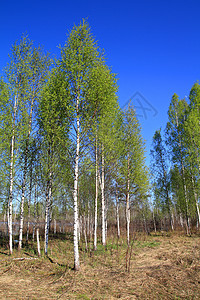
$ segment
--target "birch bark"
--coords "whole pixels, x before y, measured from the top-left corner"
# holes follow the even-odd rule
[[[39,228],[37,228],[36,232],[37,246],[38,256],[40,257],[41,256],[40,247],[39,233]]]
[[[26,242],[28,242],[29,236],[30,219],[30,210],[31,204],[32,188],[32,165],[31,168],[30,173],[31,171],[30,178],[30,183],[29,192],[28,207],[28,218],[27,227],[27,231]]]
[[[180,136],[178,134],[178,143],[180,155],[181,163],[181,169],[183,181],[184,194],[186,209],[186,227],[187,235],[191,234],[190,233],[190,224],[189,213],[188,202],[187,191],[185,175],[185,170],[183,162],[182,151],[182,144]],[[175,112],[176,122],[177,129],[179,126],[179,122],[177,112]]]
[[[95,208],[94,225],[94,250],[97,250],[97,216],[98,210],[97,212],[98,198],[98,162],[97,145],[97,135],[96,135],[95,152]]]
[[[127,165],[128,169],[127,180],[127,186],[126,203],[126,214],[127,236],[127,245],[129,245],[130,239],[130,162],[129,151],[128,153],[128,158]]]
[[[102,144],[102,173],[101,186],[102,202],[102,243],[105,247],[106,243],[106,239],[105,224],[105,205],[104,184],[104,168],[105,164],[104,159],[104,147]]]
[[[119,214],[119,201],[118,197],[117,184],[116,187],[116,216],[117,228],[117,232],[118,240],[120,237],[120,229]]]
[[[35,233],[36,223],[36,210],[37,196],[37,175],[36,177],[35,187],[34,198],[34,220],[33,229],[33,233],[32,238],[34,242]]]
[[[50,205],[51,201],[52,185],[52,174],[50,170],[48,185],[47,183],[46,201],[45,218],[45,239],[44,243],[45,255],[49,254],[48,253],[48,240],[49,234],[50,218]]]
[[[77,97],[76,108],[77,115],[76,124],[77,126],[76,131],[77,129],[76,136],[76,155],[75,160],[74,179],[74,194],[73,192],[74,200],[74,268],[77,272],[80,268],[79,256],[78,241],[78,170],[79,158],[80,138],[80,129],[79,110],[79,97]]]
[[[9,249],[11,255],[13,251],[12,238],[12,210],[13,192],[13,176],[14,158],[14,152],[15,134],[15,126],[17,109],[18,101],[18,95],[15,96],[14,107],[14,111],[13,120],[12,131],[11,146],[10,165],[10,182],[9,191],[8,210],[8,223],[9,241]]]
[[[25,198],[26,180],[27,169],[28,151],[29,141],[31,130],[32,120],[32,116],[34,100],[34,96],[33,96],[31,101],[31,105],[29,118],[28,133],[26,141],[26,145],[24,163],[24,171],[23,175],[22,192],[21,202],[20,217],[20,221],[19,236],[19,240],[18,249],[19,251],[22,247],[23,228],[24,220],[24,202]]]
[[[197,213],[198,218],[198,222],[200,225],[200,213],[199,209],[198,200],[197,194],[195,190],[195,187],[193,175],[192,176],[192,182],[193,190],[195,201]]]

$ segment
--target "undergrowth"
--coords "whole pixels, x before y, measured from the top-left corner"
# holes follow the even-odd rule
[[[170,234],[170,236],[154,235],[148,236],[141,234],[135,235],[131,240],[128,247],[123,237],[119,239],[113,236],[108,237],[106,246],[102,246],[99,239],[97,248],[94,252],[92,243],[88,243],[88,249],[86,249],[84,241],[80,241],[80,254],[81,268],[79,272],[73,271],[73,240],[71,235],[63,235],[57,236],[50,235],[49,241],[48,256],[46,257],[42,251],[42,257],[37,258],[36,243],[32,242],[26,243],[20,253],[15,246],[12,258],[9,254],[8,250],[5,245],[0,247],[0,295],[2,299],[6,297],[21,299],[26,296],[32,299],[145,299],[200,299],[200,239],[198,235],[191,237],[182,236],[177,234]],[[28,258],[23,260],[15,260],[15,258]],[[43,246],[43,240],[40,245]]]

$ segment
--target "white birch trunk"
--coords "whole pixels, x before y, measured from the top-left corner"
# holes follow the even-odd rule
[[[87,230],[86,233],[88,237],[90,234],[90,224],[91,226],[90,217],[90,209],[89,200],[88,203],[88,210],[87,223]]]
[[[89,230],[89,236],[90,248],[90,252],[91,250],[91,243],[92,237],[94,234],[93,230],[94,228],[94,222],[91,216],[90,219],[89,225],[90,223]]]
[[[171,230],[174,231],[174,219],[172,210],[171,206],[169,206],[170,214],[170,220]]]
[[[29,195],[28,204],[28,218],[27,227],[27,231],[26,242],[28,242],[29,236],[30,220],[30,208],[31,204],[32,188],[32,166],[31,168],[30,183]]]
[[[157,231],[155,219],[154,208],[153,209],[153,221],[155,234]]]
[[[184,227],[183,218],[181,212],[180,214],[180,224],[182,228]]]
[[[105,224],[105,205],[104,188],[104,148],[102,145],[102,175],[101,184],[102,200],[102,243],[105,247],[106,243],[106,239]]]
[[[33,233],[32,238],[34,242],[35,233],[36,221],[36,209],[37,195],[37,176],[36,178],[35,188],[34,203],[34,220],[33,229]]]
[[[9,202],[8,200],[7,214],[7,235],[9,239],[10,225],[10,220],[9,213],[10,209],[9,206]]]
[[[80,139],[79,141],[80,129],[79,111],[79,99],[77,96],[76,110],[77,108],[77,138],[75,163],[74,178],[74,191],[73,195],[74,201],[74,268],[77,272],[80,268],[79,256],[78,241],[78,173],[79,157]]]
[[[40,247],[39,233],[39,228],[37,228],[36,232],[37,246],[38,256],[40,257],[41,256]]]
[[[50,173],[50,179],[47,187],[46,200],[45,218],[45,239],[44,243],[45,255],[49,254],[48,253],[48,240],[49,234],[50,218],[50,210],[51,194],[51,171]]]
[[[130,193],[129,195],[130,187],[130,176],[129,171],[130,173],[130,169],[129,152],[128,154],[128,172],[127,177],[128,175],[127,180],[127,187],[126,204],[126,214],[127,236],[127,245],[129,245],[130,237]]]
[[[87,224],[86,223],[86,219],[85,215],[83,215],[83,219],[84,225],[83,223],[84,226],[83,231],[84,229],[84,233],[85,245],[85,249],[87,253],[88,250],[88,246],[87,239],[86,228]]]
[[[193,175],[192,176],[192,180],[193,190],[195,201],[197,213],[198,219],[198,223],[200,223],[200,213],[199,209],[198,200],[197,194],[195,190],[195,187]]]
[[[24,207],[25,191],[25,184],[26,178],[25,180],[26,172],[24,169],[23,181],[22,188],[21,208],[20,211],[20,219],[19,236],[19,240],[18,249],[19,251],[22,247],[22,243],[23,231],[24,213]],[[25,163],[26,165],[26,162]]]
[[[107,219],[108,205],[107,199],[106,197],[105,204],[105,236],[107,240],[108,225]]]
[[[184,192],[186,208],[186,227],[187,235],[191,234],[190,233],[190,225],[189,212],[188,203],[187,190],[185,176],[185,170],[183,162],[182,153],[182,145],[181,141],[180,136],[178,136],[179,146],[180,155],[181,161],[181,168],[182,172],[183,184]],[[178,117],[176,112],[176,125],[178,129],[179,123]]]
[[[9,249],[11,255],[13,251],[12,238],[12,209],[13,191],[13,176],[14,158],[14,150],[15,132],[15,125],[17,109],[18,100],[18,96],[15,96],[14,110],[13,121],[12,131],[11,146],[10,165],[10,182],[9,191],[8,210],[8,222],[9,240]]]
[[[19,236],[19,240],[18,249],[20,250],[22,247],[23,226],[24,222],[24,202],[25,198],[26,180],[27,168],[28,150],[29,141],[31,130],[32,118],[32,114],[34,99],[34,97],[32,97],[30,113],[29,120],[28,134],[27,136],[25,153],[24,168],[23,180],[22,187],[21,207],[20,214],[20,221]]]
[[[182,169],[183,179],[184,191],[186,206],[186,225],[187,235],[190,235],[190,224],[189,213],[188,200],[187,193],[187,189],[185,181],[185,175],[183,163],[182,164]]]
[[[98,163],[97,146],[97,134],[96,136],[95,153],[95,207],[94,224],[94,250],[97,250],[97,216],[98,210],[97,211],[98,206],[97,208],[98,202]]]
[[[120,237],[120,228],[119,213],[119,201],[118,196],[117,185],[116,188],[116,216],[117,228],[117,232],[118,240]]]

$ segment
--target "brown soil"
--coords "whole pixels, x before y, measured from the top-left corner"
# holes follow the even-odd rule
[[[0,299],[168,299],[200,299],[200,237],[196,236],[190,237],[170,235],[172,236],[138,236],[127,253],[127,248],[121,240],[118,246],[112,239],[105,250],[101,245],[96,253],[90,252],[80,251],[81,257],[81,268],[79,272],[74,272],[73,268],[73,246],[71,241],[67,239],[50,240],[49,247],[49,258],[18,260],[12,259],[18,257],[31,258],[36,256],[29,249],[20,254],[16,251],[12,257],[8,256],[8,251],[2,248],[0,252]],[[81,244],[81,249],[85,246]]]

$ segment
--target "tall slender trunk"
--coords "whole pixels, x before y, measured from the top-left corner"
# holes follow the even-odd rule
[[[92,217],[90,217],[89,224],[89,235],[90,249],[90,253],[91,251],[91,245],[92,237],[94,234],[93,230],[94,228],[94,219],[93,221]]]
[[[181,212],[180,215],[180,224],[183,229],[184,226],[182,214]]]
[[[8,199],[7,210],[7,237],[9,237],[10,227],[10,219],[9,215],[10,209],[9,204],[10,204]]]
[[[170,223],[171,229],[173,232],[174,230],[173,215],[171,205],[170,201],[171,203],[170,199],[169,194],[167,189],[167,197],[168,207],[168,211],[170,219]]]
[[[32,238],[34,242],[35,233],[36,223],[36,210],[37,196],[37,175],[36,177],[35,187],[34,202],[34,220],[33,229],[33,233]]]
[[[195,185],[193,175],[192,176],[192,182],[193,190],[195,201],[197,213],[198,218],[198,222],[200,225],[200,213],[199,209],[198,200],[197,194],[195,190]]]
[[[18,249],[19,251],[22,247],[23,228],[24,216],[24,208],[25,192],[26,175],[27,171],[27,164],[28,148],[28,143],[26,142],[25,158],[24,169],[23,177],[22,190],[21,206],[20,209],[20,219],[19,236],[19,240]]]
[[[144,229],[146,234],[148,235],[149,234],[147,226],[146,218],[144,213],[143,211],[143,215]]]
[[[8,209],[8,222],[9,240],[9,250],[11,255],[13,251],[12,238],[12,233],[13,235],[12,228],[12,210],[13,192],[13,176],[14,158],[14,153],[15,135],[15,127],[17,108],[18,101],[18,97],[17,95],[15,96],[14,111],[13,119],[12,132],[11,144],[10,163],[10,183],[9,190]]]
[[[170,222],[172,231],[174,231],[174,222],[175,224],[174,218],[174,214],[170,205]]]
[[[153,209],[153,220],[154,228],[155,234],[157,230],[156,225],[155,219],[154,208]]]
[[[108,228],[108,222],[107,218],[108,208],[108,203],[107,198],[106,196],[105,205],[105,237],[107,240]]]
[[[79,98],[77,97],[76,109],[77,113],[77,121],[76,119],[77,130],[76,135],[77,133],[76,148],[75,166],[74,173],[74,191],[73,195],[74,201],[74,268],[77,272],[80,268],[79,256],[78,241],[78,174],[79,158],[80,138],[80,129],[79,110]]]
[[[40,247],[39,233],[39,228],[37,228],[36,231],[37,247],[38,254],[39,258],[41,256]]]
[[[164,180],[164,186],[166,199],[166,203],[167,207],[170,220],[170,224],[172,232],[174,230],[173,219],[171,209],[171,200],[169,194],[169,189],[167,181],[167,173],[165,167],[163,154],[160,150],[160,158],[162,169]]]
[[[46,199],[45,219],[45,239],[44,243],[45,255],[49,254],[48,253],[48,240],[49,236],[50,218],[50,205],[51,201],[52,185],[52,174],[50,170],[48,184],[47,183]]]
[[[119,239],[120,237],[120,229],[119,214],[119,201],[118,197],[117,184],[116,187],[116,216],[117,230],[117,235]]]
[[[130,236],[130,161],[129,152],[128,152],[127,169],[128,169],[127,178],[127,186],[126,203],[126,217],[127,233],[127,243],[129,246]]]
[[[195,190],[195,187],[193,175],[192,174],[192,179],[193,191],[195,199],[196,208],[197,212],[197,230],[198,228],[198,227],[200,223],[200,214],[198,202],[198,198],[197,194]],[[196,160],[199,173],[200,175],[200,164],[199,157],[198,146],[196,144],[194,136],[190,137],[192,141],[193,144],[194,142],[194,147],[196,156]],[[191,169],[193,169],[192,166]]]
[[[105,168],[104,161],[104,147],[102,144],[102,173],[101,186],[102,202],[102,243],[105,247],[106,243],[106,239],[105,224],[105,203],[104,186],[104,166]]]
[[[186,180],[185,177],[185,170],[183,164],[183,163],[181,160],[182,170],[183,183],[184,191],[185,200],[186,210],[186,227],[187,235],[191,234],[190,233],[190,226],[189,211],[188,199],[187,194]]]
[[[182,147],[182,142],[180,137],[178,133],[178,143],[180,155],[181,163],[181,170],[183,183],[184,195],[185,200],[186,214],[186,229],[188,236],[190,233],[190,224],[189,213],[188,202],[187,191],[185,175],[185,170],[183,162]],[[177,112],[176,113],[176,122],[177,130],[179,126],[179,122]]]
[[[86,233],[88,237],[90,233],[90,226],[91,222],[89,221],[91,221],[90,218],[90,212],[91,214],[90,210],[90,206],[89,199],[88,200],[88,207],[87,222],[87,228]]]
[[[24,169],[22,187],[22,193],[21,202],[20,217],[20,221],[19,236],[19,240],[18,249],[20,250],[22,247],[23,226],[24,222],[24,202],[25,198],[26,180],[27,168],[28,154],[29,140],[31,131],[32,119],[33,105],[34,101],[34,97],[32,97],[30,113],[29,118],[28,133],[26,141],[25,155],[24,162]]]
[[[95,206],[94,223],[94,250],[97,250],[97,215],[98,211],[97,208],[98,210],[97,204],[98,206],[98,162],[97,145],[97,133],[96,135],[95,152]]]
[[[7,208],[5,213],[4,214],[4,234],[7,234],[8,237],[8,232],[7,231],[8,227],[6,223],[7,223],[6,220],[7,212],[8,208]],[[8,221],[8,218],[7,219]]]
[[[83,229],[84,233],[85,245],[85,249],[87,253],[88,250],[87,235],[87,233],[86,226],[87,228],[85,213],[83,216]],[[88,221],[89,223],[89,220]]]
[[[28,207],[28,218],[27,227],[27,231],[26,242],[28,242],[29,236],[30,219],[30,210],[31,204],[32,188],[32,167],[31,165],[30,182],[29,192]]]

